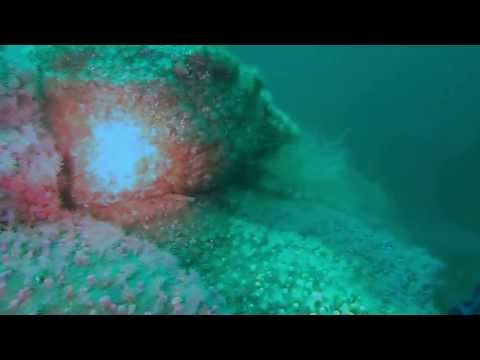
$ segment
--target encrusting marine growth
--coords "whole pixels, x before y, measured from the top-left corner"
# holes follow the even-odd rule
[[[58,143],[58,147],[69,171],[71,197],[75,208],[85,208],[96,217],[129,227],[140,224],[146,226],[163,216],[175,215],[187,208],[197,194],[219,186],[238,168],[262,152],[273,149],[295,135],[296,127],[270,103],[268,95],[255,73],[241,68],[225,52],[207,47],[131,47],[116,48],[104,47],[70,48],[39,51],[39,58],[51,57],[44,71],[46,113]]]
[[[256,71],[240,64],[224,48],[205,46],[14,46],[0,49],[0,313],[17,314],[295,314],[435,313],[433,291],[441,264],[424,250],[405,244],[390,233],[374,231],[353,214],[327,208],[332,204],[310,203],[281,189],[284,185],[304,178],[309,190],[321,193],[323,184],[333,187],[340,175],[332,171],[328,182],[318,181],[327,162],[339,162],[337,155],[316,156],[314,151],[299,151],[316,174],[310,177],[307,165],[302,167],[301,177],[282,178],[282,168],[295,173],[296,158],[277,151],[287,146],[302,146],[300,129],[275,105]],[[20,49],[22,56],[8,55]],[[275,176],[264,178],[268,170]]]
[[[0,233],[0,243],[2,258],[0,269],[0,308],[2,313],[33,314],[196,314],[213,314],[219,310],[220,298],[212,295],[203,285],[197,273],[185,270],[178,266],[176,258],[167,252],[159,249],[151,243],[126,235],[113,225],[88,218],[75,218],[58,223],[41,225],[31,229],[21,229],[14,231],[4,231]]]

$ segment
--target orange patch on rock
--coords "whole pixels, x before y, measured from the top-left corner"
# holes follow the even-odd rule
[[[69,191],[76,209],[88,212],[103,220],[108,220],[125,227],[142,225],[146,227],[160,217],[178,216],[187,209],[195,193],[209,186],[218,162],[218,147],[196,143],[181,136],[186,132],[192,133],[191,124],[187,117],[177,118],[177,101],[163,85],[153,84],[137,86],[133,85],[119,87],[91,82],[63,84],[53,81],[48,84],[48,93],[47,114],[51,122],[59,150],[69,173],[62,175],[62,187]],[[94,192],[89,184],[86,168],[88,160],[80,150],[82,144],[92,136],[91,119],[102,118],[116,109],[120,109],[133,115],[145,129],[158,129],[161,135],[150,137],[150,143],[169,159],[169,166],[149,185],[139,186],[132,191],[120,192],[112,201],[104,202],[105,194]],[[147,163],[140,163],[137,170],[139,174],[146,171]]]

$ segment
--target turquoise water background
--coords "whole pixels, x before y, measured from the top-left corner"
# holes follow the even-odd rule
[[[285,110],[310,133],[317,137],[335,138],[349,130],[344,143],[353,159],[354,166],[365,176],[380,183],[384,191],[393,201],[396,213],[395,222],[411,232],[412,239],[446,261],[446,282],[439,299],[446,305],[464,299],[480,281],[480,68],[480,46],[258,46],[231,46],[230,48],[242,61],[258,68],[279,106]]]
[[[469,298],[476,285],[480,286],[480,94],[479,46],[246,46],[227,46],[243,63],[257,68],[269,91],[258,93],[270,104],[269,90],[274,103],[300,125],[304,136],[296,137],[293,146],[284,144],[277,152],[254,157],[240,167],[235,181],[219,191],[203,194],[210,207],[202,207],[192,242],[195,246],[160,245],[197,271],[212,288],[226,295],[239,313],[260,311],[288,313],[288,307],[300,298],[308,311],[354,313],[379,309],[383,311],[419,312],[427,310],[433,288],[435,307],[441,314]],[[103,170],[112,165],[111,159],[119,155],[116,145],[122,130],[110,137],[112,128],[103,128],[97,136],[108,149],[94,169]],[[109,52],[97,48],[105,64],[120,55],[115,77],[149,75],[150,71],[124,71],[124,64],[131,64],[130,49]],[[34,70],[36,62],[30,60],[28,46],[5,50],[6,60],[22,71]],[[137,162],[133,157],[147,151],[135,142],[137,135],[123,148],[122,161],[114,169],[127,177],[124,158]],[[75,78],[76,68],[68,63],[59,73]],[[176,84],[170,66],[160,72]],[[433,278],[433,270],[441,267],[436,259],[447,265]],[[251,72],[240,65],[240,74],[249,74],[241,80],[249,79]],[[272,275],[261,287],[256,278]],[[253,111],[241,119],[254,123]],[[80,51],[73,49],[73,59],[83,59]],[[74,208],[67,192],[65,208]],[[240,81],[236,86],[247,88],[253,83]],[[17,141],[7,136],[7,150]],[[276,141],[267,134],[259,143]],[[412,243],[428,250],[429,255],[408,243]],[[30,269],[28,260],[17,266]],[[11,301],[3,296],[3,307]],[[182,237],[175,234],[173,243]],[[310,295],[311,289],[322,290]],[[152,241],[158,235],[151,231]],[[443,283],[437,289],[438,277]],[[362,225],[357,230],[354,220]],[[45,59],[41,64],[54,63]],[[229,231],[224,242],[225,228]]]

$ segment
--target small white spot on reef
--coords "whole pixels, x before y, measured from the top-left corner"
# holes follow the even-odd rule
[[[149,133],[151,129],[147,129],[144,124],[132,114],[122,110],[117,110],[110,113],[108,119],[90,118],[92,137],[85,145],[87,154],[87,165],[86,170],[90,180],[93,191],[115,196],[122,192],[134,190],[138,185],[145,186],[154,182],[158,176],[158,169],[167,168],[170,161],[150,141],[151,137]],[[145,163],[149,166],[141,166]]]

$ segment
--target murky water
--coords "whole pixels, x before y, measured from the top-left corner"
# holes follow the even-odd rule
[[[440,314],[470,299],[480,280],[480,105],[480,46],[227,46],[233,57],[218,47],[169,46],[163,47],[4,47],[0,49],[0,253],[0,313],[183,314],[205,313],[264,314]]]

